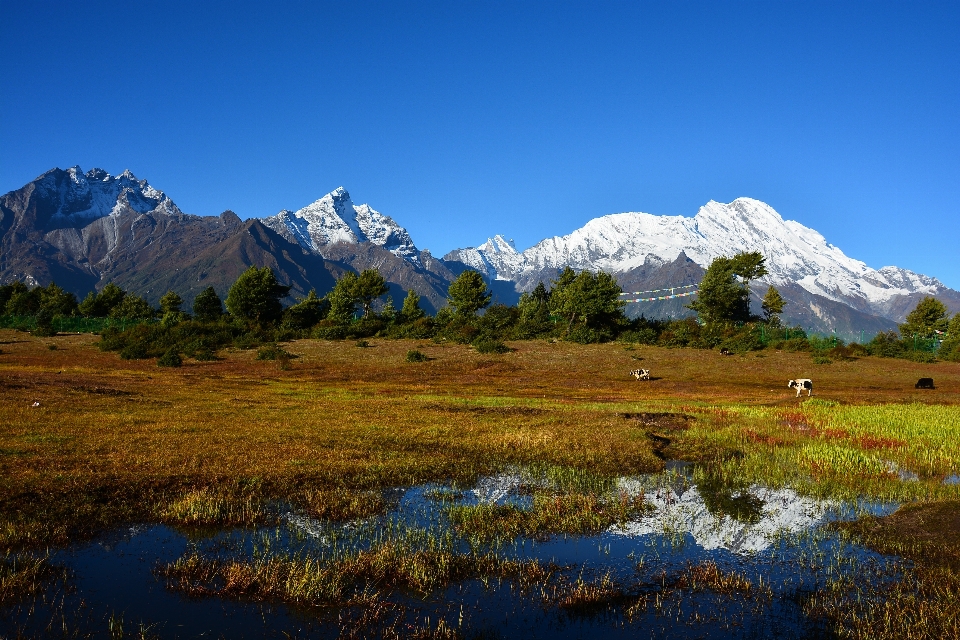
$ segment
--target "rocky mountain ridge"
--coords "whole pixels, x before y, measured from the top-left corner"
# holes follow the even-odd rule
[[[549,284],[565,266],[611,272],[627,292],[696,284],[712,258],[740,250],[764,253],[770,274],[763,280],[777,286],[788,300],[785,319],[816,330],[874,331],[892,328],[923,295],[936,295],[954,311],[960,310],[960,295],[934,278],[895,267],[872,268],[846,255],[813,229],[783,218],[769,204],[743,197],[729,203],[708,202],[693,217],[622,213],[598,217],[569,234],[546,239],[521,252],[503,236],[495,236],[478,247],[453,250],[440,260],[417,248],[405,227],[366,204],[356,205],[342,186],[297,211],[283,210],[272,216],[244,221],[228,210],[217,217],[184,214],[168,196],[126,170],[116,177],[98,168],[86,172],[77,167],[48,171],[24,187],[0,197],[0,282],[21,279],[35,285],[55,281],[80,295],[111,280],[153,300],[171,287],[189,299],[208,285],[223,294],[238,274],[250,264],[272,266],[298,297],[315,287],[322,295],[343,271],[375,267],[385,274],[396,304],[410,287],[418,291],[431,312],[444,304],[447,285],[465,268],[476,269],[487,277],[498,301],[511,303],[542,280]],[[628,313],[653,317],[689,315],[684,299],[629,304]]]

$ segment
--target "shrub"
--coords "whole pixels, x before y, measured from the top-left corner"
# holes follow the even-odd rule
[[[657,331],[650,327],[645,327],[635,330],[629,330],[622,332],[617,339],[622,342],[651,345],[656,344],[659,337]]]
[[[122,359],[131,360],[145,359],[149,357],[147,344],[143,342],[137,341],[128,344],[121,349],[120,356]]]
[[[370,347],[369,341],[361,339],[361,340],[356,341],[355,346],[359,348],[366,348]]]
[[[157,361],[158,366],[165,367],[180,367],[182,364],[182,359],[178,352],[173,348],[166,351]]]
[[[482,338],[475,341],[472,346],[475,348],[477,352],[484,354],[503,354],[511,351],[511,349],[503,343],[497,340],[489,338]]]
[[[256,358],[258,360],[280,360],[284,359],[288,360],[295,357],[278,345],[274,344],[263,346],[258,350]]]
[[[424,362],[428,360],[428,358],[425,354],[418,350],[409,350],[407,353],[405,358],[406,362],[415,363]]]
[[[933,363],[937,361],[936,354],[932,352],[916,350],[905,351],[903,357],[909,360],[920,363]]]
[[[865,346],[871,355],[882,357],[901,357],[904,351],[904,346],[897,331],[890,331],[888,332],[880,332]]]
[[[814,364],[819,364],[823,365],[832,363],[832,360],[828,357],[824,355],[815,354],[812,359]]]
[[[344,340],[347,336],[347,327],[328,320],[323,321],[313,330],[312,337],[316,339],[331,340]]]

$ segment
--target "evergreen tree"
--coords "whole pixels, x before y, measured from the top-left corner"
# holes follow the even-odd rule
[[[354,296],[363,310],[363,317],[369,317],[372,309],[372,304],[374,300],[385,294],[389,291],[385,280],[378,270],[374,269],[366,269],[360,273],[354,285]]]
[[[79,310],[82,315],[89,317],[108,317],[116,306],[121,304],[126,294],[124,290],[114,283],[109,283],[98,293],[95,291],[91,291],[79,306]]]
[[[567,320],[567,332],[571,331],[574,325],[580,324],[593,329],[612,330],[623,318],[623,308],[625,304],[618,298],[623,291],[611,275],[601,271],[595,274],[585,270],[577,274],[568,266],[560,275],[550,293],[550,309],[552,313]]]
[[[349,323],[353,318],[359,301],[356,295],[358,277],[356,273],[347,271],[337,281],[333,289],[326,297],[330,305],[328,318],[338,323],[343,324]]]
[[[160,310],[162,314],[177,313],[181,312],[181,308],[184,302],[181,296],[171,290],[170,290],[160,298]]]
[[[296,330],[303,330],[314,326],[326,316],[330,308],[330,304],[326,299],[317,297],[315,290],[311,289],[307,297],[301,299],[295,304],[284,311],[283,325]]]
[[[22,281],[14,281],[9,284],[4,285],[0,285],[0,314],[7,314],[6,308],[9,301],[15,292],[22,290],[25,291],[29,289]]]
[[[472,316],[489,305],[492,299],[492,293],[487,288],[486,283],[478,272],[471,270],[466,270],[457,277],[448,288],[448,302],[458,316]]]
[[[949,322],[948,310],[942,302],[932,296],[925,296],[906,317],[905,322],[899,325],[900,334],[905,338],[915,336],[926,339],[935,337],[937,331],[943,332],[947,330]]]
[[[425,313],[419,305],[421,297],[414,289],[409,289],[399,314],[401,323],[410,323],[425,316]]]
[[[75,295],[65,290],[52,282],[45,288],[40,291],[41,305],[44,308],[49,309],[53,316],[71,316],[76,314],[78,309],[78,303]]]
[[[686,306],[694,310],[705,324],[711,324],[723,322],[747,322],[755,319],[750,310],[749,281],[767,273],[762,255],[757,252],[749,253],[739,253],[732,258],[721,256],[714,259],[705,272],[699,288],[698,299]],[[738,275],[743,282],[737,280]]]
[[[779,292],[774,286],[770,285],[762,301],[761,306],[763,310],[766,321],[770,324],[776,326],[780,324],[779,314],[781,314],[785,305],[785,301]]]
[[[953,316],[948,325],[946,336],[940,346],[939,353],[939,357],[945,360],[960,361],[960,312]]]
[[[40,309],[42,302],[41,296],[42,290],[41,286],[30,289],[23,283],[19,282],[15,282],[5,309],[6,314],[10,315],[31,316],[36,314]]]
[[[243,273],[231,287],[227,295],[226,304],[227,310],[235,317],[262,324],[273,322],[280,319],[283,309],[280,300],[288,295],[290,287],[279,284],[272,270],[268,267],[259,268],[252,266]]]
[[[208,287],[198,295],[193,302],[193,310],[195,318],[202,322],[213,322],[219,320],[223,314],[223,307],[222,302],[213,287]]]
[[[129,320],[143,320],[150,319],[156,316],[156,310],[143,298],[139,296],[131,294],[126,294],[123,299],[122,302],[110,311],[110,318]]]

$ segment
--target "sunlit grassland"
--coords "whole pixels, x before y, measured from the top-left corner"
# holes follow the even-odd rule
[[[181,369],[157,368],[155,361],[125,361],[96,349],[94,335],[41,338],[0,330],[0,548],[8,552],[77,540],[121,522],[162,522],[179,526],[238,526],[275,523],[284,508],[327,520],[353,520],[386,510],[383,489],[434,481],[464,488],[483,475],[519,467],[548,475],[550,490],[534,493],[531,509],[480,506],[451,513],[463,534],[485,541],[500,536],[595,532],[643,511],[643,504],[616,497],[613,478],[661,470],[670,457],[699,462],[695,475],[741,485],[791,486],[802,493],[831,498],[930,502],[960,499],[960,483],[944,482],[960,472],[960,363],[925,364],[872,358],[814,366],[808,354],[778,353],[725,357],[711,351],[540,342],[512,342],[512,353],[484,356],[463,345],[371,339],[363,350],[350,342],[298,341],[283,346],[296,356],[285,369],[256,359],[256,351],[227,351],[218,362],[187,361]],[[294,595],[270,592],[280,599],[298,601],[297,589],[327,589],[333,566],[309,567],[296,557],[228,563],[196,557],[167,576],[209,585],[229,574],[252,589],[291,588]],[[386,545],[359,555],[337,569],[356,587],[382,570],[410,589],[443,562],[467,563],[445,576],[506,575],[514,570],[488,564],[494,560],[441,552],[409,561]],[[579,607],[620,597],[604,582],[567,584],[553,600]],[[903,599],[916,592],[928,599],[957,592],[959,581],[953,572],[937,585],[922,570],[904,577]],[[703,583],[743,591],[752,587],[704,569],[684,589]],[[802,376],[814,379],[815,396],[796,398],[785,381]],[[887,610],[877,604],[837,623],[848,629]],[[835,597],[814,603],[833,613],[844,608],[849,588],[839,585]],[[636,367],[651,368],[653,381],[634,381],[627,372]],[[935,391],[913,389],[918,377],[934,377]],[[425,353],[427,362],[407,363],[404,355],[413,348]],[[948,613],[922,610],[944,629]]]

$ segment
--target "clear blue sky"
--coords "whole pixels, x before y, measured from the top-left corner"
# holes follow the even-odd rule
[[[765,200],[783,215],[818,230],[849,255],[876,267],[892,264],[931,275],[960,290],[960,2],[543,2],[445,2],[161,3],[4,2],[0,7],[0,73],[5,91],[0,106],[0,194],[19,187],[49,168],[77,165],[118,173],[127,168],[169,194],[185,212],[210,216],[229,208],[247,218],[302,207],[340,185],[408,228],[417,245],[439,255],[501,233],[525,248],[545,237],[568,233],[595,216],[624,211],[691,216],[709,199],[727,202],[741,195]]]

